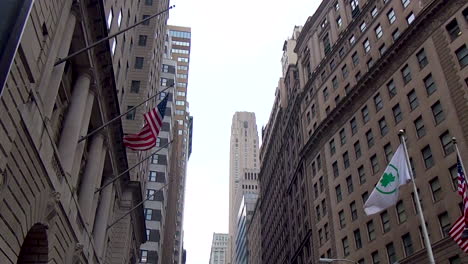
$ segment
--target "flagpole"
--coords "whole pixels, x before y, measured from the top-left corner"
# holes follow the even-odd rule
[[[94,193],[98,193],[121,177],[125,175],[126,173],[139,165],[151,157],[155,154],[162,150],[162,149],[167,147],[167,146],[173,142],[173,140],[171,140],[171,141],[164,145],[154,152],[137,163],[133,166],[124,171],[115,177],[113,178],[101,187],[97,189],[96,190]]]
[[[129,109],[125,112],[105,123],[98,128],[94,130],[86,135],[81,137],[78,141],[78,143],[88,138],[96,133],[100,131],[104,128],[110,124],[114,122],[143,104],[159,95],[160,94],[169,89],[174,87],[174,84],[172,84],[154,95],[148,98],[142,102],[135,106]]]
[[[452,137],[452,141],[455,146],[456,151],[457,155],[457,157],[459,161],[464,173],[463,172],[465,179],[465,180],[468,184],[468,176],[467,178],[465,167],[464,167],[458,147],[457,142],[455,137]]]
[[[156,190],[154,194],[149,196],[145,199],[136,205],[123,215],[117,219],[112,223],[109,225],[108,225],[106,230],[110,229],[113,226],[128,215],[143,204],[143,203],[147,201],[151,198],[153,198],[156,193],[156,192],[160,191],[166,187],[167,187],[170,182],[170,181],[167,183],[157,190]]]
[[[402,142],[405,154],[405,157],[409,171],[413,187],[413,189],[415,197],[415,201],[419,215],[419,219],[421,223],[422,233],[423,233],[424,243],[426,248],[429,261],[430,264],[435,264],[435,262],[429,237],[422,209],[419,196],[414,177],[412,171],[411,163],[410,162],[404,135],[405,134],[404,130],[400,130],[399,133],[400,141]]]
[[[151,16],[144,19],[133,25],[119,31],[106,37],[101,39],[90,45],[75,52],[64,58],[59,58],[54,65],[55,66],[64,62],[71,58],[88,50],[100,44],[101,43],[106,41],[133,28],[145,22],[149,21],[149,20],[166,12],[175,7],[175,5],[173,5],[162,11],[152,15]]]

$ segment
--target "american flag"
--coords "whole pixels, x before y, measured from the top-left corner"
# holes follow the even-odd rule
[[[163,120],[165,113],[168,100],[168,95],[158,104],[158,106],[147,113],[143,114],[146,121],[146,124],[138,134],[133,134],[124,136],[124,145],[129,148],[135,150],[139,150],[141,151],[150,149],[156,145],[157,138],[162,126]]]
[[[466,237],[468,230],[468,194],[467,190],[468,190],[467,184],[462,166],[458,156],[457,160],[458,188],[458,192],[461,196],[463,200],[463,214],[455,223],[449,232],[449,234],[461,248],[465,253],[468,253],[468,237]]]

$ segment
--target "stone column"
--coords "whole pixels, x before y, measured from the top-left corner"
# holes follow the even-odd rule
[[[78,144],[76,151],[71,173],[71,183],[73,187],[76,187],[78,180],[78,176],[81,165],[82,158],[84,150],[86,145],[86,141],[83,141]],[[85,110],[82,121],[82,128],[79,137],[84,136],[87,134],[89,126],[95,96],[93,90],[91,89],[88,95]]]
[[[112,198],[114,194],[114,190],[113,183],[101,191],[101,198],[100,202],[96,211],[96,218],[93,232],[93,236],[97,252],[99,257],[104,257],[104,251],[107,231],[107,227],[109,223],[110,215],[110,211],[112,207]],[[109,182],[108,178],[105,182]]]
[[[101,180],[104,166],[103,154],[105,154],[104,139],[103,134],[98,134],[93,137],[89,150],[89,154],[86,166],[85,171],[82,177],[80,191],[78,199],[81,211],[86,222],[89,226],[90,220],[91,210],[93,202],[94,192],[97,186],[96,182]]]
[[[91,76],[86,73],[82,73],[77,79],[73,89],[71,101],[65,121],[59,144],[59,153],[65,173],[70,174],[73,164],[75,154],[80,132],[82,127],[83,114],[85,110],[91,80]]]
[[[45,116],[50,117],[53,111],[54,106],[58,92],[60,84],[62,80],[64,70],[66,63],[62,63],[58,65],[53,67],[49,82],[47,86],[40,90],[40,94],[44,105],[44,110]],[[69,52],[76,22],[76,16],[74,12],[70,12],[68,19],[66,23],[65,28],[57,54],[57,58],[63,58],[67,56]]]

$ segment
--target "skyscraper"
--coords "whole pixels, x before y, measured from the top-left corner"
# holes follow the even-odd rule
[[[226,264],[227,262],[227,258],[228,238],[228,234],[218,233],[213,233],[213,237],[210,256],[209,264]]]
[[[258,174],[260,163],[258,159],[259,142],[255,114],[250,112],[236,112],[233,117],[231,129],[230,150],[230,170],[229,193],[229,235],[228,263],[235,263],[229,261],[233,261],[236,254],[235,240],[237,235],[238,215],[240,209],[244,194],[258,194],[259,190],[258,179]]]

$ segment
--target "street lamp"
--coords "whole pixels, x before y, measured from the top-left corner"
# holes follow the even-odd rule
[[[333,259],[325,258],[321,258],[320,257],[319,262],[326,263],[330,263],[340,261],[347,262],[351,263],[358,264],[357,262],[351,260],[343,259]]]

